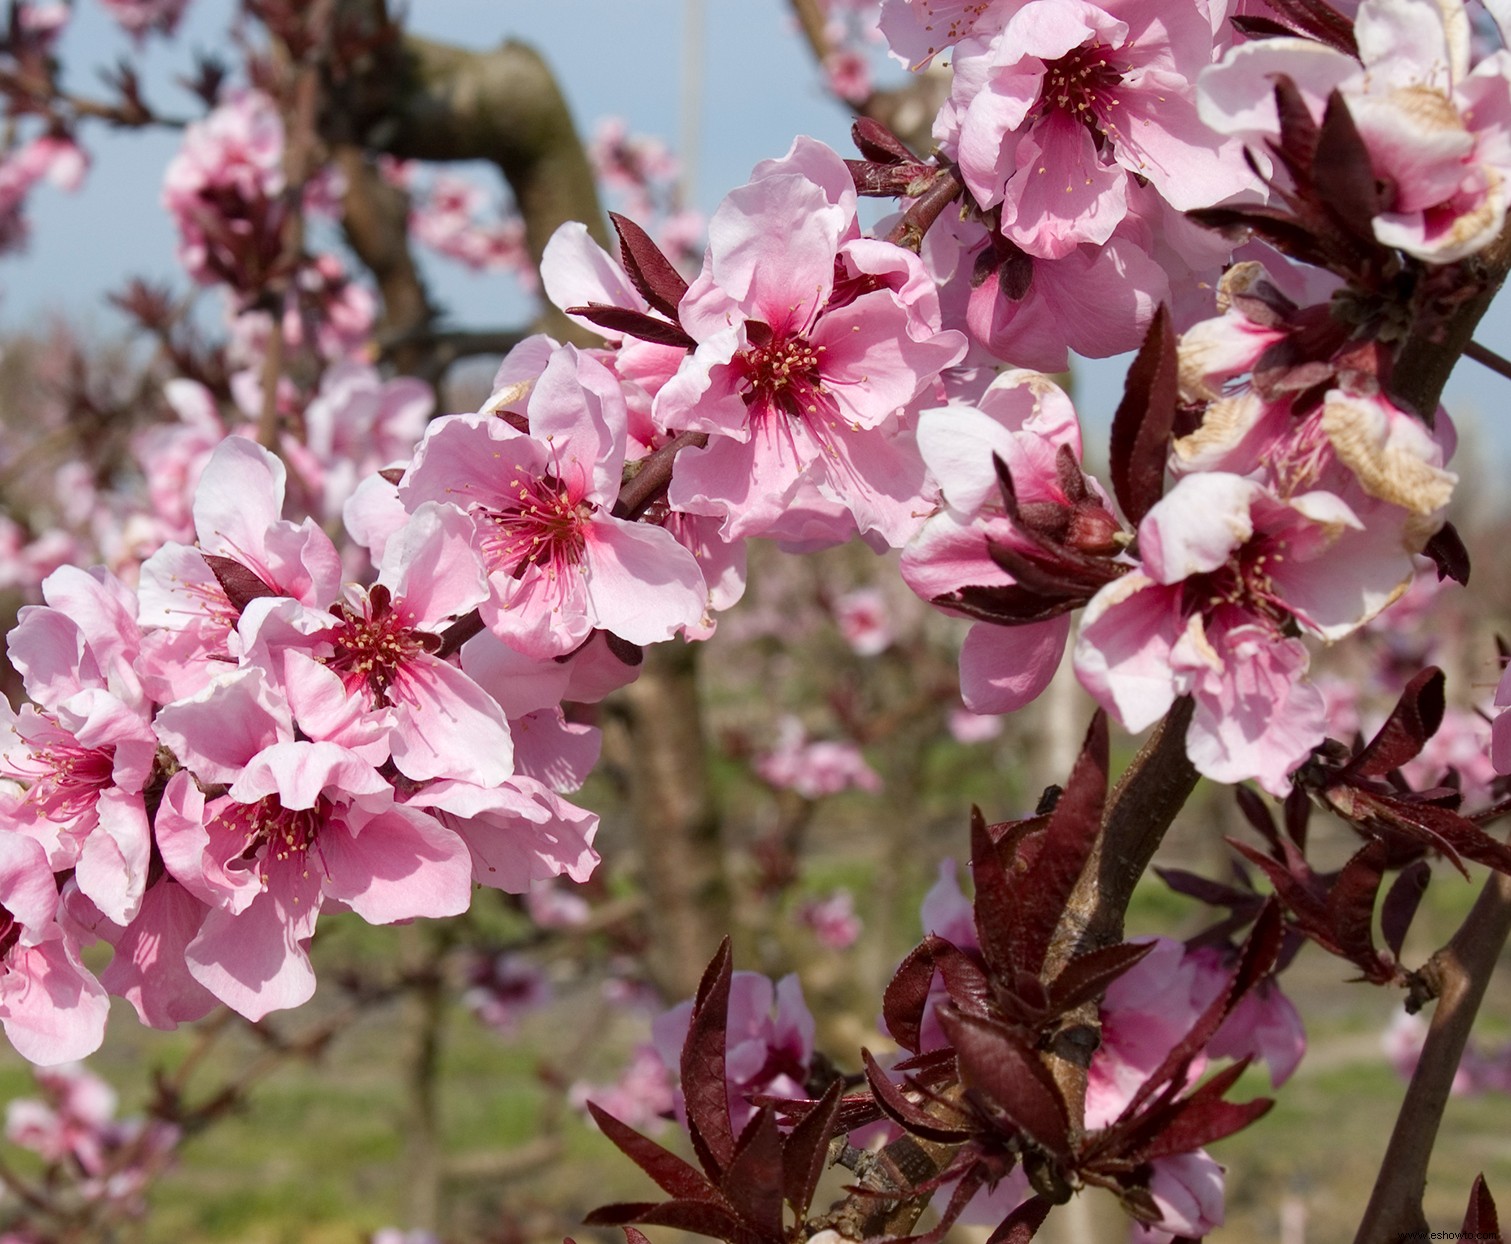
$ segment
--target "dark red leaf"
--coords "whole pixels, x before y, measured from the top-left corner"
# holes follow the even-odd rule
[[[265,597],[273,597],[279,594],[253,571],[235,560],[217,555],[200,553],[205,562],[220,584],[232,606],[239,615],[252,600]]]
[[[737,1244],[768,1244],[764,1237],[743,1225],[732,1210],[702,1201],[675,1200],[662,1203],[617,1203],[595,1209],[584,1217],[584,1224],[594,1226],[620,1226],[630,1223],[666,1226]]]
[[[1165,883],[1173,891],[1212,906],[1225,906],[1232,907],[1257,902],[1257,895],[1183,870],[1155,866],[1154,871]]]
[[[1234,786],[1235,798],[1241,812],[1250,825],[1269,843],[1273,846],[1278,843],[1278,835],[1273,816],[1257,792],[1244,785]]]
[[[1117,1122],[1121,1123],[1135,1117],[1143,1105],[1168,1085],[1181,1083],[1191,1062],[1202,1050],[1240,999],[1272,970],[1280,948],[1284,928],[1279,906],[1271,901],[1262,909],[1240,953],[1232,980],[1207,1007],[1184,1037],[1172,1048],[1163,1061],[1137,1090]]]
[[[683,1198],[721,1200],[717,1190],[696,1168],[606,1112],[594,1102],[588,1100],[587,1107],[603,1134],[652,1178],[663,1191],[674,1197]]]
[[[1384,208],[1384,202],[1370,159],[1369,151],[1360,136],[1341,93],[1335,89],[1328,98],[1318,136],[1316,158],[1312,168],[1313,183],[1323,203],[1348,222],[1368,222]]]
[[[1014,887],[1021,899],[1014,923],[1014,966],[1024,974],[1037,974],[1043,964],[1052,937],[1099,834],[1105,804],[1109,761],[1109,741],[1106,713],[1099,709],[1092,719],[1082,749],[1063,792],[1050,815],[1037,859],[1022,881]]]
[[[768,1105],[760,1109],[743,1130],[720,1186],[725,1196],[747,1223],[768,1239],[780,1240],[783,1234],[783,1167],[782,1138],[773,1109]]]
[[[971,585],[933,598],[932,603],[975,620],[1001,625],[1020,625],[1049,619],[1072,611],[1085,603],[1087,597],[1080,593],[1069,593],[1058,596],[1047,596],[1013,584],[987,586]]]
[[[1035,1052],[1021,1044],[1013,1031],[993,1022],[967,1015],[947,1005],[940,1010],[940,1021],[955,1048],[963,1084],[987,1105],[1001,1113],[1013,1129],[1050,1154],[1069,1157],[1069,1121],[1059,1090]]]
[[[895,134],[880,122],[868,117],[857,117],[852,125],[851,136],[857,148],[867,159],[880,163],[899,163],[916,161],[917,158]]]
[[[677,325],[635,310],[594,303],[566,308],[567,313],[578,316],[610,331],[635,337],[652,343],[687,349],[694,349],[697,343]]]
[[[1468,551],[1453,523],[1445,523],[1429,540],[1423,550],[1424,555],[1432,559],[1436,567],[1439,581],[1449,577],[1462,585],[1468,585],[1471,567]]]
[[[1162,304],[1153,318],[1142,345],[1126,376],[1124,395],[1114,416],[1111,435],[1110,464],[1114,492],[1126,518],[1135,527],[1163,493],[1165,471],[1178,396],[1176,338],[1168,308]]]
[[[1272,1099],[1259,1098],[1245,1103],[1235,1103],[1219,1100],[1178,1103],[1167,1115],[1159,1132],[1150,1143],[1139,1151],[1139,1156],[1147,1161],[1182,1153],[1188,1153],[1239,1131],[1267,1113],[1273,1105]]]
[[[842,1099],[843,1080],[835,1079],[814,1108],[808,1111],[789,1132],[782,1150],[782,1192],[799,1221],[805,1219],[820,1178],[827,1163],[828,1145],[835,1128]]]
[[[914,1053],[919,1052],[921,1024],[935,970],[933,957],[926,942],[910,951],[896,970],[884,993],[883,1017],[888,1033],[905,1049]]]
[[[1431,869],[1425,860],[1418,860],[1400,873],[1388,892],[1381,909],[1381,930],[1384,941],[1398,961],[1406,934],[1430,879]]]
[[[621,1228],[626,1238],[626,1244],[650,1244],[650,1242],[644,1234],[632,1226],[625,1225]]]
[[[1423,802],[1406,803],[1392,800],[1390,804],[1400,820],[1409,821],[1413,827],[1430,832],[1438,848],[1453,862],[1459,856],[1511,875],[1511,848],[1483,830],[1473,821],[1449,809]]]
[[[727,1012],[732,974],[732,954],[727,936],[702,976],[692,1010],[680,1062],[680,1073],[690,1132],[696,1148],[707,1150],[698,1154],[711,1180],[718,1182],[734,1151],[734,1139],[728,1111],[726,1063]]]
[[[619,236],[625,270],[635,287],[653,309],[659,311],[675,324],[679,321],[679,304],[688,287],[687,282],[640,226],[622,215],[611,211],[608,215]]]
[[[989,1236],[985,1244],[1029,1244],[1045,1220],[1052,1207],[1052,1203],[1043,1197],[1037,1194],[1017,1206]]]
[[[972,956],[939,937],[931,936],[927,941],[936,967],[944,981],[946,991],[956,1005],[971,1013],[984,1013],[992,988],[989,978]]]
[[[1441,724],[1445,710],[1444,673],[1436,667],[1427,667],[1410,680],[1388,718],[1370,741],[1342,771],[1341,780],[1378,777],[1400,767],[1416,757]]]
[[[877,1103],[891,1119],[910,1133],[944,1143],[958,1142],[969,1134],[968,1130],[949,1127],[919,1104],[909,1100],[902,1088],[892,1081],[864,1048],[862,1054],[866,1077]]]
[[[1010,978],[1016,965],[1011,929],[1020,912],[1020,901],[979,808],[973,806],[971,812],[971,868],[975,889],[973,916],[979,943],[989,970],[1000,978]]]
[[[1386,847],[1379,839],[1369,842],[1349,860],[1339,872],[1328,894],[1327,909],[1338,947],[1345,956],[1370,974],[1377,968],[1379,956],[1374,944],[1372,928],[1374,908],[1383,877]]]
[[[1298,782],[1287,795],[1283,805],[1285,830],[1294,844],[1304,852],[1306,846],[1307,832],[1311,811],[1311,803],[1309,795]]]
[[[1086,1002],[1100,998],[1110,983],[1132,967],[1154,949],[1155,942],[1141,944],[1123,943],[1088,952],[1071,960],[1054,980],[1049,989],[1049,1006],[1054,1015],[1061,1015]]]
[[[1324,0],[1269,0],[1270,8],[1280,16],[1281,20],[1293,25],[1295,29],[1356,59],[1360,55],[1351,22]]]
[[[1502,1241],[1496,1207],[1482,1173],[1476,1176],[1472,1187],[1468,1205],[1459,1236],[1463,1239]]]

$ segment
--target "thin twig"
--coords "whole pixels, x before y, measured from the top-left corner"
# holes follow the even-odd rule
[[[1404,1098],[1368,1206],[1355,1238],[1356,1244],[1385,1244],[1428,1229],[1422,1205],[1429,1163],[1439,1127],[1472,1026],[1499,957],[1511,931],[1511,876],[1494,872],[1487,881],[1469,915],[1448,944],[1433,955],[1426,970],[1438,980],[1438,999],[1420,1056]]]
[[[1511,362],[1476,341],[1471,341],[1465,349],[1464,355],[1504,377],[1511,379]]]

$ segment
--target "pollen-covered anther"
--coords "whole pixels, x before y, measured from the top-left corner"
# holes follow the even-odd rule
[[[1123,71],[1108,59],[1108,51],[1099,40],[1071,50],[1063,56],[1046,63],[1037,110],[1042,115],[1055,111],[1062,112],[1092,131],[1110,138],[1118,136],[1118,129],[1109,112],[1120,103],[1115,91],[1123,80]]]

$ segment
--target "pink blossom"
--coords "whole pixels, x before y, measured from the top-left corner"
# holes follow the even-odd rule
[[[139,42],[151,31],[172,36],[188,6],[189,0],[101,0],[105,7],[120,25]]]
[[[165,174],[164,204],[179,226],[179,260],[200,283],[224,282],[243,292],[261,288],[282,252],[283,125],[273,100],[250,89],[234,95],[204,119],[187,127],[183,147],[170,163]]]
[[[1000,736],[1003,730],[1002,716],[978,714],[962,708],[952,708],[947,716],[946,724],[951,736],[958,742],[966,745],[989,741]]]
[[[841,889],[823,898],[813,899],[802,904],[797,911],[798,919],[812,930],[820,944],[830,950],[845,950],[856,942],[862,932],[862,924],[854,909],[854,896],[848,889]]]
[[[990,555],[992,541],[1015,545],[1023,538],[1005,512],[993,460],[1000,459],[1009,467],[1019,503],[1069,506],[1059,475],[1060,447],[1078,456],[1080,436],[1074,411],[1064,393],[1046,377],[1030,373],[1008,373],[992,383],[976,408],[960,405],[927,411],[920,417],[919,444],[927,467],[940,486],[942,504],[905,550],[900,565],[905,582],[921,597],[949,609],[946,598],[965,587],[1011,586],[1016,582]],[[1041,694],[1060,663],[1069,632],[1069,612],[1011,626],[980,622],[971,627],[961,651],[961,694],[966,707],[980,714],[1012,712]]]
[[[635,643],[659,642],[701,619],[708,594],[695,560],[668,532],[650,525],[616,519],[610,512],[619,490],[625,443],[625,409],[616,380],[603,366],[569,346],[553,350],[528,396],[529,435],[492,415],[448,417],[431,425],[399,490],[408,507],[431,500],[464,508],[474,527],[475,546],[487,570],[492,593],[480,611],[492,632],[524,653],[541,660],[571,652],[596,626]]]
[[[911,506],[922,475],[900,436],[898,416],[939,372],[962,358],[966,344],[959,333],[941,330],[935,287],[914,255],[900,248],[858,236],[853,185],[839,156],[811,140],[800,138],[786,158],[758,166],[753,180],[727,196],[710,223],[710,248],[703,272],[681,300],[679,321],[698,346],[655,397],[654,418],[665,428],[709,432],[708,446],[684,450],[678,457],[668,498],[675,509],[722,517],[726,540],[773,532],[806,487],[848,513],[862,534],[874,530],[890,543],[900,544],[916,525]]]
[[[494,955],[479,954],[473,957],[467,972],[468,985],[463,995],[463,1003],[484,1024],[498,1033],[508,1035],[515,1031],[522,1015],[546,1005],[551,995],[550,985],[540,968],[522,955],[501,953]]]
[[[894,637],[889,615],[890,611],[884,595],[878,589],[857,589],[841,596],[834,602],[833,611],[836,623],[843,637],[857,655],[868,657],[878,655],[892,645]]]
[[[672,1077],[656,1046],[649,1043],[639,1043],[616,1081],[605,1085],[591,1085],[581,1081],[574,1083],[567,1094],[574,1105],[584,1109],[589,1100],[615,1118],[636,1129],[654,1134],[663,1128],[666,1118],[673,1114],[677,1100]]]
[[[794,790],[805,799],[815,800],[852,788],[874,792],[881,789],[882,779],[866,762],[858,747],[849,741],[825,740],[809,742],[803,724],[795,717],[785,716],[779,726],[779,740],[774,750],[756,760],[755,769],[761,778],[775,787]]]
[[[1129,184],[1135,175],[1149,182],[1178,210],[1210,205],[1256,185],[1237,154],[1237,143],[1214,134],[1197,118],[1194,79],[1213,59],[1213,28],[1206,6],[1193,0],[1173,0],[1156,6],[1123,0],[1094,3],[1030,0],[998,10],[999,24],[975,32],[956,47],[951,98],[935,123],[935,135],[945,153],[958,160],[966,184],[982,208],[1000,206],[1001,234],[1027,254],[1058,259],[1082,243],[1104,245],[1127,213]]]
[[[79,960],[77,947],[57,922],[58,890],[42,847],[21,833],[0,834],[0,1022],[11,1045],[28,1061],[47,1066],[74,1061],[95,1052],[103,1040],[109,1005],[104,989]]]
[[[140,645],[134,599],[122,585],[107,576],[65,566],[42,584],[47,607],[25,607],[8,641],[10,657],[33,700],[16,713],[0,701],[0,774],[19,781],[26,789],[13,813],[13,826],[42,844],[55,871],[74,869],[78,886],[116,921],[123,923],[134,917],[145,886],[149,859],[149,831],[142,793],[153,767],[156,745],[149,721],[149,706],[134,668]]]
[[[471,866],[465,843],[430,816],[396,802],[393,789],[361,754],[331,742],[295,740],[289,711],[254,667],[249,667],[212,685],[197,698],[162,708],[154,725],[185,766],[169,782],[155,823],[157,843],[169,873],[210,910],[185,952],[190,972],[208,991],[250,1019],[306,1001],[315,987],[306,949],[321,907],[330,900],[375,923],[458,914],[470,903]],[[208,798],[190,772],[208,782],[231,781],[226,794]]]
[[[1347,633],[1393,600],[1413,573],[1410,556],[1388,529],[1368,528],[1339,496],[1317,490],[1283,499],[1253,481],[1216,472],[1186,476],[1145,516],[1138,533],[1142,568],[1103,587],[1087,607],[1075,656],[1077,673],[1086,689],[1130,730],[1142,730],[1166,712],[1179,694],[1193,694],[1198,705],[1186,746],[1196,769],[1221,782],[1255,779],[1274,795],[1289,789],[1288,774],[1326,734],[1320,693],[1302,680],[1310,660],[1303,645],[1281,629],[1289,620],[1329,640]]]

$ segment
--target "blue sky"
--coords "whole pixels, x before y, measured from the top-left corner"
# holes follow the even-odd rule
[[[95,128],[85,138],[96,162],[85,189],[73,196],[45,187],[33,198],[31,247],[25,255],[0,258],[0,330],[31,326],[53,311],[110,334],[120,322],[103,304],[103,295],[135,274],[182,281],[173,259],[173,230],[158,204],[162,171],[179,143],[170,132],[114,134]],[[632,130],[676,144],[683,129],[681,113],[683,43],[690,0],[411,0],[411,27],[423,35],[483,48],[513,36],[536,45],[556,72],[583,133],[604,116],[622,116]],[[703,65],[693,199],[705,214],[762,159],[785,152],[796,134],[811,134],[848,154],[849,114],[824,93],[807,48],[795,33],[785,0],[701,0],[704,7]],[[138,61],[149,99],[165,110],[192,113],[195,102],[171,84],[194,48],[224,48],[231,0],[194,0],[180,38],[171,46],[156,38],[138,55],[95,0],[76,0],[75,17],[63,48],[72,88],[99,94],[98,71],[126,54]],[[1490,485],[1511,465],[1511,384],[1464,360],[1445,395]],[[431,286],[457,323],[493,327],[519,323],[530,307],[507,276],[476,276],[443,259],[426,261]],[[1078,364],[1077,401],[1094,440],[1118,401],[1124,361]],[[1511,304],[1503,297],[1480,328],[1479,341],[1511,357]]]

